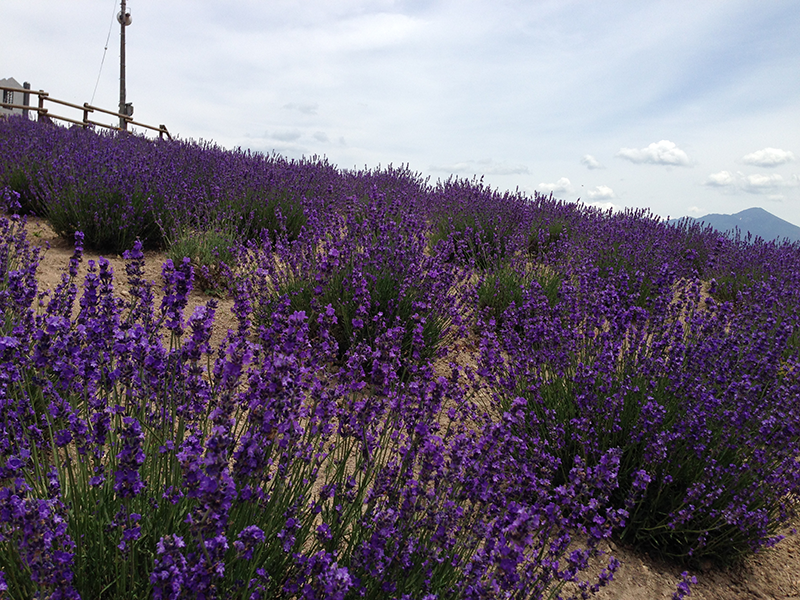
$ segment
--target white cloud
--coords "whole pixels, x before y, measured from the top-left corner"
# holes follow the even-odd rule
[[[292,102],[282,106],[283,110],[284,109],[297,111],[303,114],[312,115],[316,115],[319,107],[318,103],[305,103]]]
[[[600,185],[591,190],[588,191],[588,197],[593,200],[610,199],[617,197],[612,188],[604,185]]]
[[[647,147],[642,149],[626,148],[621,148],[616,155],[617,156],[638,164],[645,163],[672,166],[690,166],[691,162],[686,153],[678,147],[675,143],[668,140],[662,140],[656,143],[652,143]]]
[[[418,34],[422,33],[426,27],[425,21],[395,12],[379,12],[375,13],[351,16],[322,24],[318,23],[310,27],[301,29],[302,33],[315,36],[312,43],[316,49],[326,53],[359,52],[379,50],[401,45],[410,41]]]
[[[286,157],[295,158],[299,158],[309,153],[309,149],[302,144],[298,143],[269,140],[260,143],[252,144],[248,146],[250,150],[260,152],[266,155],[276,153]]]
[[[774,190],[784,187],[786,183],[782,176],[778,174],[767,175],[759,174],[755,174],[744,177],[741,183],[741,188],[747,192],[759,194],[776,191]]]
[[[288,142],[292,142],[298,140],[302,135],[300,131],[295,129],[296,130],[287,130],[275,132],[270,136],[273,138],[281,141]]]
[[[529,170],[527,166],[519,164],[510,164],[503,162],[496,162],[492,159],[482,159],[478,160],[470,160],[448,165],[431,165],[428,170],[433,171],[452,173],[478,174],[492,175],[511,175],[528,174]]]
[[[621,207],[609,201],[597,201],[585,203],[589,206],[596,208],[602,211],[621,211],[622,209]]]
[[[556,183],[539,183],[536,190],[540,191],[557,193],[574,193],[574,188],[569,179],[565,177],[561,177]]]
[[[592,155],[587,154],[582,157],[580,162],[584,165],[590,170],[595,169],[601,169],[605,167]]]
[[[710,175],[704,184],[705,185],[717,187],[723,187],[733,185],[735,182],[734,176],[728,171],[722,171]]]
[[[762,195],[768,200],[782,201],[785,197],[778,192],[783,189],[797,186],[800,182],[796,176],[789,180],[784,179],[780,174],[762,174],[758,173],[746,175],[738,170],[735,174],[728,171],[723,171],[709,175],[703,185],[719,188],[726,188]]]
[[[695,206],[691,206],[687,208],[687,212],[698,215],[703,213],[705,211],[699,207]]]
[[[321,131],[318,131],[313,134],[314,139],[318,141],[326,143],[330,141],[326,133]]]
[[[772,167],[789,162],[794,161],[795,157],[793,152],[769,147],[746,155],[742,157],[742,161],[748,164],[764,167]]]

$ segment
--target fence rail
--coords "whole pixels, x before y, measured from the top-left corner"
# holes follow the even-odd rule
[[[92,120],[88,116],[96,112],[113,116],[123,120],[125,124],[144,128],[158,132],[161,139],[165,136],[171,140],[171,136],[165,125],[161,124],[157,127],[136,121],[129,115],[96,107],[86,103],[79,105],[51,97],[48,92],[41,90],[36,91],[27,89],[0,85],[0,90],[26,95],[33,95],[38,96],[38,107],[24,104],[0,102],[0,107],[7,109],[20,109],[24,111],[36,111],[38,120],[56,119],[84,127],[97,126],[115,130],[126,130],[126,129]],[[83,119],[79,120],[60,115],[54,114],[45,106],[45,101],[77,110],[83,111]]]

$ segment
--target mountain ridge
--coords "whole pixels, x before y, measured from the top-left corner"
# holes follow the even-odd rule
[[[704,223],[723,233],[733,233],[737,227],[744,237],[749,231],[754,237],[760,237],[766,241],[780,241],[787,239],[792,242],[800,242],[800,227],[778,217],[759,207],[753,207],[734,214],[710,214],[700,217],[684,217],[680,219],[671,219],[668,223],[675,224],[684,220],[690,220]]]

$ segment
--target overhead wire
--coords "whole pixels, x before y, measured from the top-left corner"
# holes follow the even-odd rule
[[[94,103],[94,99],[99,83],[105,59],[107,52],[114,21],[115,20],[116,6],[117,0],[113,0],[113,6],[114,8],[112,12],[111,21],[103,54],[100,67],[97,78],[93,93],[90,101],[90,105]]]

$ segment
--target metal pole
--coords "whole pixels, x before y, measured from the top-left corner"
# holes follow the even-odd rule
[[[126,16],[126,0],[121,0],[121,12],[118,19],[121,25],[120,50],[120,91],[119,114],[127,114],[126,109],[126,89],[125,56],[125,38]],[[127,120],[120,116],[120,130],[127,130]]]

